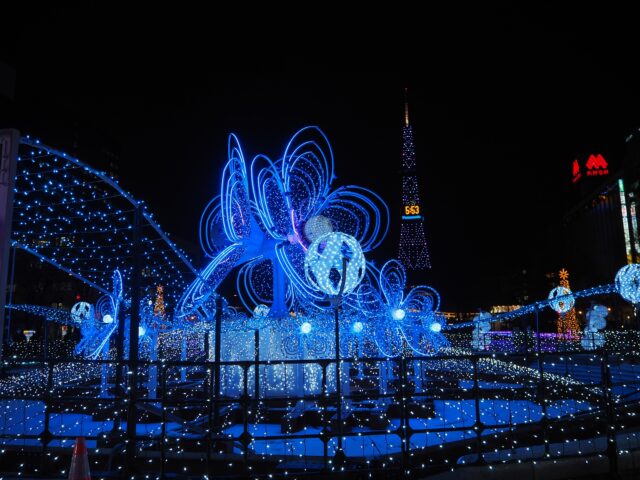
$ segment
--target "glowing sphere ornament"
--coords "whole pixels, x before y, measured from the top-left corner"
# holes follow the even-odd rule
[[[114,319],[112,315],[108,314],[105,314],[102,319],[102,322],[106,324],[110,324],[113,323]]]
[[[312,327],[311,323],[307,322],[303,322],[300,328],[301,333],[306,334],[310,333],[312,329]]]
[[[314,242],[318,238],[328,233],[334,232],[333,225],[330,219],[322,215],[318,215],[310,218],[305,224],[303,229],[304,235],[309,242]]]
[[[439,322],[435,322],[431,324],[429,328],[431,332],[437,333],[441,332],[442,328],[442,326]]]
[[[262,304],[258,304],[254,309],[253,312],[255,317],[266,317],[269,315],[270,309],[267,305]]]
[[[550,307],[559,314],[565,313],[572,309],[575,304],[575,300],[572,294],[571,295],[571,290],[565,287],[560,286],[551,290],[548,297]]]
[[[392,312],[392,318],[395,320],[402,320],[405,318],[406,314],[405,310],[398,308],[399,309],[394,309]]]
[[[318,237],[309,247],[306,255],[304,265],[306,278],[314,288],[323,292],[328,295],[335,296],[341,294],[346,294],[354,290],[362,280],[366,269],[366,263],[363,251],[355,237],[339,232],[331,232]],[[344,279],[344,288],[341,293],[340,289]],[[346,264],[342,261],[345,257],[347,260]]]
[[[623,267],[617,272],[615,279],[615,286],[618,293],[627,301],[635,305],[640,303],[640,264],[631,264]]]
[[[352,331],[357,334],[362,332],[364,328],[364,324],[362,322],[358,321],[357,321],[353,324],[352,329]]]
[[[81,323],[86,320],[93,318],[93,306],[86,302],[76,302],[71,309],[70,315],[73,321],[77,323]]]

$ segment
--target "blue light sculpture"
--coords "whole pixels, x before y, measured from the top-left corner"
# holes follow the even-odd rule
[[[109,340],[118,327],[118,321],[123,295],[123,285],[121,273],[117,269],[113,274],[113,282],[112,293],[109,295],[105,295],[98,300],[95,310],[98,318],[86,318],[80,325],[82,338],[75,348],[75,353],[89,359],[97,359],[108,353]],[[111,321],[104,321],[108,318]]]
[[[379,196],[369,190],[354,185],[331,190],[334,174],[333,151],[324,133],[317,127],[305,127],[295,134],[287,145],[281,159],[274,161],[263,155],[256,155],[248,169],[237,136],[229,135],[228,160],[223,172],[220,196],[214,198],[204,210],[200,225],[201,245],[211,261],[187,289],[179,302],[176,315],[182,317],[197,315],[211,317],[211,295],[235,266],[242,265],[237,277],[237,288],[241,301],[250,312],[259,304],[270,305],[270,318],[285,318],[293,307],[297,310],[318,307],[325,294],[306,280],[304,266],[305,255],[316,236],[331,232],[340,232],[354,237],[365,253],[377,247],[385,237],[388,229],[389,209]]]
[[[405,298],[406,274],[403,266],[398,260],[390,260],[380,269],[378,278],[379,290],[371,284],[362,284],[357,291],[358,305],[363,314],[368,317],[373,326],[373,340],[382,355],[393,357],[412,351],[419,355],[433,355],[449,344],[441,332],[445,320],[437,314],[440,302],[440,297],[436,290],[428,286],[419,286],[411,289]]]

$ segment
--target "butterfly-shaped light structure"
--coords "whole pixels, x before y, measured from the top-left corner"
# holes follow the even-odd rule
[[[441,331],[444,325],[444,317],[438,314],[440,298],[436,290],[428,286],[415,286],[405,297],[406,275],[403,265],[398,260],[390,260],[379,270],[379,290],[370,284],[362,284],[357,291],[357,297],[360,310],[368,319],[368,325],[364,328],[370,331],[374,342],[382,355],[392,357],[402,355],[411,351],[419,355],[434,355],[449,344]]]
[[[207,205],[200,221],[200,235],[202,247],[211,260],[182,296],[176,311],[177,318],[210,318],[213,307],[212,295],[234,267],[241,265],[236,281],[239,298],[250,312],[261,303],[269,306],[269,318],[287,317],[291,309],[308,309],[318,305],[326,297],[305,279],[304,263],[306,251],[314,239],[330,231],[347,233],[357,240],[365,253],[375,248],[382,242],[388,230],[389,209],[380,197],[368,189],[356,186],[345,186],[332,190],[332,183],[335,179],[333,152],[326,136],[318,127],[311,126],[299,130],[288,143],[281,158],[273,161],[264,155],[257,155],[248,166],[236,135],[229,135],[228,160],[223,171],[220,194]]]

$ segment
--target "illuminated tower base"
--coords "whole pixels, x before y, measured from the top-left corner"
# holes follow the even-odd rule
[[[403,221],[401,228],[401,238],[399,254],[399,259],[408,270],[422,270],[431,268],[431,264],[429,256],[423,222],[419,220],[412,223],[409,221]]]

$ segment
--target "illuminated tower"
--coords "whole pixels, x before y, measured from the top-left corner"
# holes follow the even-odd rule
[[[416,166],[415,153],[412,128],[409,121],[409,113],[405,90],[405,114],[403,130],[402,163],[402,217],[399,250],[399,259],[408,270],[422,270],[432,268],[426,240],[424,225],[424,212],[420,196]]]

